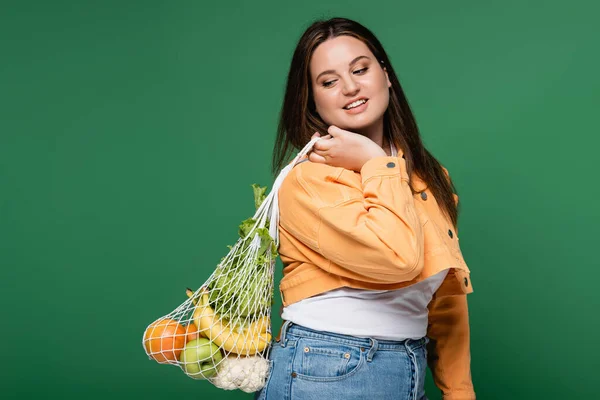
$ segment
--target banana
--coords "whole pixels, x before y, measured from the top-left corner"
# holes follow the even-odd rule
[[[191,289],[187,288],[186,290],[186,294],[191,300],[192,298],[192,303],[196,306],[192,316],[192,319],[199,331],[199,335],[208,339],[207,330],[202,328],[200,325],[200,321],[203,316],[209,312],[202,304],[198,305],[197,298],[194,298],[194,293]],[[202,293],[206,292],[206,288],[202,288]]]
[[[200,314],[204,311],[204,307],[201,307],[197,305],[198,302],[196,298],[193,297],[194,293],[191,289],[187,288],[186,290],[186,294],[192,301],[192,302],[196,307],[192,316],[193,323],[195,324],[198,329],[199,336],[207,338],[206,332],[201,329],[198,323],[199,321]]]
[[[186,294],[188,297],[188,298],[192,299],[192,302],[195,306],[197,303],[197,299],[195,298],[193,298],[194,292],[189,288],[186,289]]]
[[[245,356],[250,356],[262,351],[267,347],[271,340],[271,334],[267,331],[270,324],[270,318],[267,316],[263,316],[243,330],[223,321],[210,306],[208,293],[205,289],[201,296],[200,305],[197,305],[193,315],[194,322],[199,328],[201,334],[208,338],[218,346],[229,352]],[[190,298],[194,295],[188,288],[187,294]]]

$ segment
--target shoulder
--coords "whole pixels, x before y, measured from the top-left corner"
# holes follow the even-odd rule
[[[279,190],[279,197],[282,205],[287,202],[298,202],[304,199],[309,201],[318,207],[326,206],[335,204],[353,197],[352,192],[360,188],[360,175],[352,171],[306,160],[299,163],[292,169],[284,180]]]
[[[336,180],[339,175],[343,173],[343,169],[334,167],[324,164],[311,162],[307,159],[302,161],[292,168],[288,175],[283,181],[282,186],[304,186],[308,185],[315,186],[320,186]]]

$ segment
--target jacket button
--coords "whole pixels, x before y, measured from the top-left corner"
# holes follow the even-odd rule
[[[295,378],[297,377],[297,373],[296,372],[292,372],[291,375],[294,379]]]
[[[468,279],[468,277],[467,279],[465,276],[464,281],[465,286],[468,286],[468,282],[469,284]]]
[[[427,194],[424,192],[422,192],[421,195],[421,197],[423,200],[427,200]]]
[[[391,162],[390,161],[387,165],[388,168],[393,168],[395,167],[395,163]]]
[[[453,232],[450,230],[448,230],[448,235],[451,237],[449,238],[453,238]]]

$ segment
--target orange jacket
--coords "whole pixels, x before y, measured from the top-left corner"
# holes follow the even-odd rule
[[[412,194],[404,160],[399,153],[398,157],[377,157],[367,162],[359,173],[341,168],[305,161],[295,166],[283,182],[279,190],[280,219],[279,224],[280,242],[279,251],[284,267],[280,288],[282,301],[285,306],[311,296],[341,287],[381,290],[398,289],[415,283],[448,268],[447,276],[429,304],[429,363],[436,384],[443,393],[444,400],[475,399],[470,370],[470,347],[469,324],[466,294],[472,292],[469,271],[460,251],[457,234],[450,220],[444,216],[431,193],[417,176],[410,177],[413,187],[420,193]]]

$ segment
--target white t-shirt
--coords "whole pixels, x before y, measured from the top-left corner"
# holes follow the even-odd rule
[[[308,298],[292,304],[283,309],[282,318],[311,329],[361,337],[388,340],[420,339],[426,335],[428,324],[428,306],[435,292],[441,285],[449,270],[445,270],[422,281],[401,289],[384,291],[380,290],[367,290],[347,288],[340,288]]]

